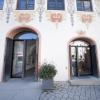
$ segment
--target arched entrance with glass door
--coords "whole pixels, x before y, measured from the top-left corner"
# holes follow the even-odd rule
[[[78,39],[71,41],[69,48],[70,50],[70,67],[71,65],[70,70],[71,68],[70,73],[72,77],[88,76],[98,76],[97,60],[96,53],[96,47],[95,45],[90,43],[90,42],[83,39]]]
[[[6,49],[5,62],[5,76],[6,80],[8,78],[17,78],[30,79],[35,80],[39,77],[37,76],[38,70],[38,53],[39,43],[39,39],[38,35],[34,32],[30,30],[25,30],[27,29],[23,30],[16,34],[13,38],[14,39],[8,38],[7,39]]]

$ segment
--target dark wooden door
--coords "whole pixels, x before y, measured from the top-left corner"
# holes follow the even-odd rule
[[[4,69],[5,73],[4,71],[5,74],[4,77],[4,80],[6,80],[10,78],[11,76],[11,70],[12,62],[13,48],[13,40],[9,38],[6,38],[6,45],[5,54],[4,65],[5,71]]]

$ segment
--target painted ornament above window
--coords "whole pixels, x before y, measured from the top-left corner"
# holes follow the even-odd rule
[[[58,24],[64,20],[64,14],[59,12],[58,13],[54,12],[56,13],[48,13],[48,19],[52,22],[56,24],[56,28],[58,25]]]
[[[16,19],[15,20],[19,22],[24,24],[29,22],[33,20],[33,14],[29,13],[16,13],[15,15]]]
[[[50,17],[51,17],[51,21],[54,22],[61,22],[62,20],[62,16],[63,18],[62,14],[58,13],[52,13]]]
[[[80,19],[82,23],[84,23],[87,27],[88,29],[89,25],[90,24],[91,24],[93,20],[93,16],[90,14],[82,14],[81,16],[80,14]]]

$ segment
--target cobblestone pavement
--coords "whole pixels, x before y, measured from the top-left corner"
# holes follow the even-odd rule
[[[42,92],[39,99],[42,100],[100,100],[100,86],[70,86],[65,83],[61,84],[62,83],[56,83],[56,89],[51,91],[50,90],[48,91],[42,91]]]
[[[100,100],[100,86],[70,86],[68,83],[64,82],[57,82],[56,81],[55,86],[54,90],[43,91],[41,88],[41,82],[31,82],[15,81],[11,82],[13,81],[10,82],[0,83],[0,100]]]

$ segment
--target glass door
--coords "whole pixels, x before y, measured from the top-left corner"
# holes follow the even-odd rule
[[[25,77],[34,77],[35,75],[35,71],[36,57],[36,41],[34,40],[27,40],[26,43],[26,55],[25,60],[26,58],[25,71]]]
[[[23,53],[24,49],[24,41],[14,41],[14,46],[13,59],[12,73],[12,77],[14,77],[18,78],[19,77],[23,77],[23,65],[24,55],[24,51]]]
[[[78,72],[78,76],[86,75],[90,75],[91,73],[91,58],[90,51],[90,47],[86,46],[80,46],[82,47],[77,47],[77,53],[78,51],[77,56],[77,62]]]
[[[72,46],[74,47],[71,47],[71,64],[72,68],[71,66],[72,72],[72,76],[77,76],[78,72],[77,74],[77,56],[76,47]]]
[[[91,75],[92,74],[91,59],[90,47],[88,46],[71,46],[71,65],[72,73],[71,71],[73,77],[74,76],[82,76]]]

